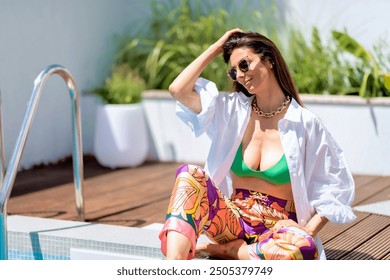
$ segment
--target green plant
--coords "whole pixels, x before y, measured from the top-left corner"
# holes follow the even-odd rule
[[[375,97],[390,96],[390,73],[386,73],[381,71],[380,67],[373,54],[362,46],[359,42],[354,39],[345,32],[333,31],[332,34],[342,51],[352,54],[357,60],[353,67],[349,71],[349,76],[353,84],[358,83],[358,94],[363,97]]]
[[[114,67],[111,76],[105,80],[104,86],[99,88],[94,89],[93,92],[102,98],[105,103],[112,104],[130,104],[137,103],[141,102],[142,98],[142,93],[145,89],[145,82],[136,71],[130,69],[128,65],[125,64]]]
[[[233,0],[217,0],[210,3],[198,0],[173,0],[161,1],[153,0],[152,5],[152,19],[149,26],[145,26],[140,33],[134,36],[124,38],[116,57],[116,64],[125,64],[139,73],[146,83],[146,88],[166,89],[176,76],[191,62],[211,44],[215,42],[227,30],[237,26],[245,30],[256,31],[265,35],[274,41],[278,45],[287,61],[295,83],[301,93],[310,93],[340,95],[359,95],[367,97],[390,96],[390,77],[389,70],[385,71],[381,61],[377,56],[381,56],[386,58],[386,54],[377,52],[372,55],[357,42],[345,33],[334,31],[326,41],[317,28],[313,27],[310,39],[306,38],[300,29],[288,28],[285,21],[280,15],[276,1],[265,2],[261,1],[255,5],[252,1],[248,1],[239,6],[235,5]],[[226,65],[220,57],[212,61],[202,73],[202,77],[214,81],[220,90],[225,91],[231,90],[231,84],[225,73]],[[345,57],[346,51],[354,55],[354,60]],[[390,65],[390,55],[387,53],[387,60]],[[380,52],[384,48],[378,48]]]
[[[250,29],[254,26],[265,27],[260,31],[267,34],[267,30],[274,31],[277,20],[269,20],[266,12],[260,13],[243,2],[240,9],[227,7],[232,6],[232,1],[216,1],[207,5],[204,1],[190,1],[186,0],[176,1],[162,2],[154,1],[152,5],[152,20],[149,30],[142,32],[147,35],[125,38],[117,56],[117,62],[129,64],[131,68],[136,69],[142,74],[148,88],[166,89],[176,76],[191,62],[211,44],[215,42],[228,29],[239,26],[243,29]],[[220,57],[209,64],[202,74],[203,77],[214,81],[221,90],[230,89],[231,83],[226,77],[226,65]],[[275,9],[274,5],[268,5],[266,9]],[[276,12],[268,14],[275,16]]]
[[[351,85],[345,75],[348,68],[348,64],[339,58],[339,52],[336,45],[331,42],[324,42],[320,35],[319,31],[316,27],[312,27],[311,36],[310,40],[306,39],[302,31],[294,28],[290,28],[286,42],[282,47],[290,70],[295,83],[301,93],[328,94],[343,94],[349,90]]]
[[[376,47],[376,51],[373,55],[345,32],[333,31],[330,39],[324,42],[317,28],[313,26],[310,39],[306,39],[302,31],[292,28],[287,33],[288,38],[282,47],[294,81],[301,93],[331,94],[334,95],[359,95],[363,97],[371,97],[390,96],[390,74],[379,70],[386,65],[385,59],[380,59],[381,65],[374,56],[384,57],[383,48]],[[348,58],[347,53],[353,56]],[[390,55],[387,60],[390,62]]]

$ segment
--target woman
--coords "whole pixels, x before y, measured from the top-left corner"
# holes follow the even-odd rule
[[[205,169],[192,165],[181,166],[177,172],[175,186],[173,190],[164,227],[160,233],[161,247],[167,259],[192,259],[196,254],[225,259],[326,259],[320,240],[316,235],[327,222],[342,223],[352,222],[356,218],[350,206],[354,197],[354,183],[342,151],[316,116],[305,109],[292,81],[285,62],[274,43],[260,34],[233,29],[227,32],[181,72],[169,87],[169,91],[177,101],[177,115],[191,127],[196,136],[206,132],[212,141]],[[206,66],[221,53],[229,65],[228,76],[233,80],[234,92],[230,94],[220,94],[214,83],[199,77]],[[203,231],[214,243],[196,245],[196,241]]]

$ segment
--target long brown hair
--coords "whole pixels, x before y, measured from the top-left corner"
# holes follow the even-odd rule
[[[225,63],[228,63],[231,55],[234,49],[244,47],[249,48],[254,52],[258,54],[263,62],[268,60],[273,66],[275,77],[284,94],[294,98],[303,107],[303,103],[293,82],[286,63],[276,45],[268,38],[256,32],[235,32],[225,41],[223,48],[223,56]],[[241,85],[238,81],[233,81],[233,91],[241,92],[248,96],[253,95],[247,91],[245,87]]]

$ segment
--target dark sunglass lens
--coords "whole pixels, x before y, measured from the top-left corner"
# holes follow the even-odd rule
[[[230,69],[228,72],[229,75],[231,79],[235,81],[237,77],[236,76],[237,72],[236,74],[236,69]]]
[[[246,72],[249,70],[249,66],[248,61],[244,60],[243,60],[238,64],[240,65],[238,65],[241,71],[245,73]]]

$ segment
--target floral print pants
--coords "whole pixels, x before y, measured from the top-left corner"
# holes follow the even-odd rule
[[[244,189],[238,189],[229,200],[219,190],[201,167],[193,165],[183,165],[177,171],[175,183],[167,213],[165,224],[159,236],[161,241],[161,249],[164,255],[166,254],[166,235],[169,230],[174,230],[188,237],[192,244],[192,249],[187,258],[192,259],[195,254],[196,242],[200,234],[204,233],[213,241],[219,244],[223,244],[236,239],[244,239],[248,245],[248,253],[251,259],[317,259],[318,255],[316,245],[312,237],[300,229],[292,227],[282,229],[274,233],[271,229],[276,222],[283,219],[291,219],[296,221],[296,215],[293,201],[282,200],[272,196]]]

